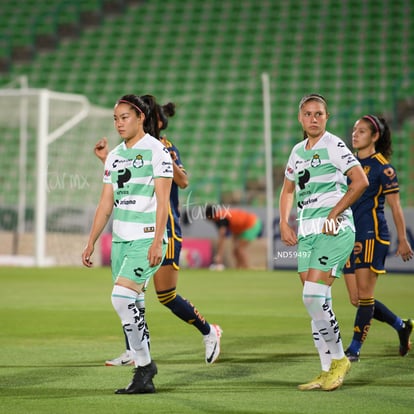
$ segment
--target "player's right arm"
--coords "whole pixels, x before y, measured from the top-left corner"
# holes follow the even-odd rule
[[[297,237],[296,233],[289,224],[290,213],[292,209],[295,196],[295,182],[290,180],[285,176],[283,185],[280,196],[279,204],[280,224],[279,222],[281,236],[281,240],[288,246],[293,246],[297,244]]]
[[[108,141],[106,137],[104,137],[95,144],[94,151],[95,154],[104,164],[108,155],[109,151]]]
[[[405,221],[402,208],[400,202],[400,197],[398,192],[386,194],[386,199],[391,209],[393,218],[397,232],[398,246],[396,256],[400,256],[404,262],[409,260],[413,258],[414,253],[407,238]]]
[[[90,267],[92,266],[91,256],[94,251],[94,247],[97,240],[107,224],[112,212],[113,206],[113,188],[112,184],[104,184],[99,203],[97,208],[95,214],[93,222],[89,236],[87,244],[84,249],[82,255],[82,262],[85,266]]]

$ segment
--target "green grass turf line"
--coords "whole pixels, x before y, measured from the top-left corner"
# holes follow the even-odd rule
[[[193,327],[185,324],[157,302],[152,283],[147,292],[147,317],[151,333],[151,351],[160,371],[154,380],[157,394],[124,396],[112,394],[115,389],[128,384],[132,375],[130,367],[104,367],[105,360],[119,355],[123,350],[123,338],[119,320],[110,303],[111,279],[109,268],[53,268],[39,269],[2,267],[0,272],[0,412],[9,414],[62,413],[88,414],[177,413],[235,413],[313,413],[317,414],[348,413],[412,413],[414,409],[414,352],[403,358],[398,355],[398,338],[396,332],[385,324],[374,321],[362,351],[360,363],[354,364],[342,388],[333,392],[299,392],[296,385],[314,377],[320,370],[318,358],[311,339],[309,318],[302,303],[300,282],[295,272],[281,271],[235,271],[211,272],[207,270],[181,270],[178,292],[192,301],[209,322],[219,323],[223,327],[222,352],[218,363],[206,367],[201,334]],[[376,296],[402,317],[414,317],[413,301],[414,275],[392,275],[379,277]],[[334,283],[333,300],[345,347],[351,338],[355,309],[349,304],[344,281],[340,280]]]

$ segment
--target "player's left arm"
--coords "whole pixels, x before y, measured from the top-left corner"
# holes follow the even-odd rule
[[[154,179],[154,186],[157,203],[156,212],[156,224],[154,238],[152,243],[148,251],[148,260],[151,267],[158,265],[162,259],[162,245],[164,237],[168,216],[170,196],[172,178],[164,177],[159,177]]]
[[[391,209],[394,223],[397,231],[398,242],[398,246],[397,250],[396,255],[401,257],[403,261],[407,261],[413,258],[414,253],[407,238],[405,221],[402,208],[400,202],[399,192],[394,192],[386,194],[386,199]]]
[[[350,181],[348,188],[346,192],[343,196],[333,208],[327,217],[326,224],[331,223],[338,223],[338,218],[343,211],[344,211],[360,198],[369,185],[368,179],[360,164],[352,166],[346,173],[346,175]],[[336,230],[330,225],[325,225],[323,232],[328,235],[334,235]]]

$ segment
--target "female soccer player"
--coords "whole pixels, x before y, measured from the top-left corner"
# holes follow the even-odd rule
[[[105,163],[104,183],[87,244],[82,254],[82,263],[89,268],[93,265],[91,259],[95,244],[113,212],[113,222],[111,260],[114,285],[112,292],[112,303],[121,320],[124,331],[134,355],[135,371],[132,381],[128,386],[117,390],[116,394],[154,393],[155,389],[152,379],[157,372],[156,364],[151,358],[145,322],[136,305],[136,299],[142,292],[148,280],[160,266],[165,255],[167,245],[166,226],[168,216],[169,198],[173,174],[172,160],[168,150],[157,140],[145,132],[145,127],[156,114],[152,113],[144,101],[135,95],[126,95],[117,101],[114,110],[114,126],[123,140],[108,156]]]
[[[288,246],[298,245],[298,270],[303,286],[303,302],[312,320],[312,334],[321,359],[322,372],[310,382],[298,386],[300,390],[322,389],[328,391],[340,387],[346,374],[350,368],[350,363],[344,352],[338,323],[332,308],[331,293],[331,286],[335,279],[340,277],[344,265],[353,247],[355,237],[352,213],[349,207],[357,200],[368,185],[368,181],[359,163],[341,139],[325,130],[329,115],[326,101],[321,95],[311,94],[303,97],[300,101],[298,119],[304,131],[304,140],[292,149],[285,172],[285,178],[280,197],[280,221],[281,239]],[[296,196],[298,236],[289,223],[289,216]],[[345,174],[351,180],[347,187]]]
[[[161,304],[167,307],[179,318],[197,328],[203,336],[203,340],[205,347],[205,360],[208,365],[216,361],[220,353],[220,341],[222,330],[220,326],[215,324],[210,324],[194,306],[191,302],[184,298],[176,292],[179,272],[179,261],[182,244],[182,236],[180,220],[179,198],[178,194],[179,188],[186,188],[188,184],[188,177],[181,161],[180,154],[177,147],[168,140],[165,135],[160,138],[160,132],[168,127],[168,118],[175,115],[175,105],[171,103],[161,106],[154,101],[151,96],[147,95],[142,98],[152,106],[157,115],[157,122],[151,126],[151,134],[156,138],[168,149],[173,161],[173,181],[170,194],[170,201],[167,224],[168,244],[166,255],[160,267],[156,272],[153,279],[157,296]],[[127,365],[133,363],[133,354],[130,350],[130,346],[128,342],[128,337],[125,337],[126,351],[118,357],[111,360],[106,361],[105,365],[112,366]],[[95,155],[104,162],[108,153],[108,144],[106,138],[102,138],[95,146]],[[145,312],[144,293],[137,298],[137,306],[143,316]]]
[[[357,153],[357,157],[369,179],[369,187],[363,194],[352,206],[356,229],[356,240],[354,249],[349,261],[344,269],[346,283],[350,297],[351,303],[358,307],[355,318],[353,339],[345,352],[351,362],[359,361],[360,350],[366,338],[373,318],[387,323],[398,332],[400,344],[399,349],[400,356],[405,356],[411,348],[410,337],[413,327],[413,322],[409,319],[403,320],[393,313],[382,303],[374,298],[374,293],[378,275],[385,273],[385,260],[390,244],[390,237],[384,213],[384,202],[387,201],[391,209],[398,236],[398,244],[397,253],[405,262],[413,257],[413,251],[407,239],[405,222],[399,196],[399,186],[395,169],[390,165],[388,160],[392,153],[391,132],[385,119],[372,115],[366,115],[356,121],[352,135],[352,144]]]

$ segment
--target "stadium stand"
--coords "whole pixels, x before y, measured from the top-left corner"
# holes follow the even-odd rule
[[[284,164],[292,144],[300,139],[301,133],[297,119],[297,102],[303,94],[316,91],[327,97],[332,111],[329,129],[348,140],[353,121],[366,112],[381,113],[392,121],[395,136],[400,138],[393,162],[400,172],[403,205],[414,205],[413,168],[407,158],[413,151],[413,119],[401,119],[401,102],[413,102],[414,80],[411,72],[414,64],[414,3],[409,0],[346,0],[338,3],[328,0],[257,1],[253,0],[165,1],[124,1],[86,0],[75,2],[44,0],[20,0],[18,9],[12,0],[2,0],[0,18],[2,38],[0,87],[19,75],[28,74],[31,87],[44,87],[59,91],[85,94],[94,104],[110,108],[118,97],[125,93],[153,93],[161,102],[174,101],[177,105],[177,115],[170,124],[168,135],[178,144],[191,178],[191,187],[182,194],[186,198],[191,191],[193,201],[199,203],[225,200],[260,206],[264,201],[259,195],[264,183],[263,109],[260,75],[266,71],[271,79],[273,156],[275,181],[280,184]]]

